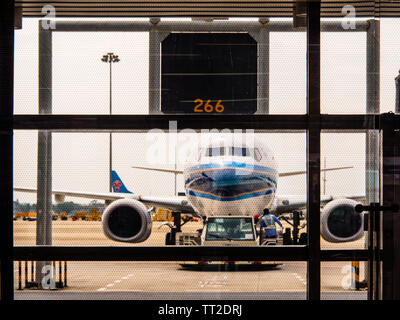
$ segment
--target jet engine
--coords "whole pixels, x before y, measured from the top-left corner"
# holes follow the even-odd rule
[[[109,238],[115,241],[135,243],[142,242],[146,240],[150,236],[152,227],[152,218],[145,205],[138,201],[133,199],[121,199],[113,202],[105,209],[102,219],[104,233]]]
[[[359,203],[351,199],[336,199],[331,201],[322,209],[321,218],[321,235],[326,241],[334,243],[354,241],[360,239],[364,233],[364,218],[363,214],[356,212],[354,207]]]

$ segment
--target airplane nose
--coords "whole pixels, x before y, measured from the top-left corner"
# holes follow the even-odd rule
[[[217,187],[227,187],[240,184],[244,182],[243,180],[249,178],[251,175],[251,171],[244,171],[239,169],[233,168],[224,168],[220,170],[214,170],[209,172],[205,172],[204,175]]]

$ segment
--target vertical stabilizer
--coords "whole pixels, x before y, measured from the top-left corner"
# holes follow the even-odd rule
[[[112,188],[113,192],[118,193],[132,193],[132,192],[128,190],[122,180],[119,176],[116,171],[112,171]]]

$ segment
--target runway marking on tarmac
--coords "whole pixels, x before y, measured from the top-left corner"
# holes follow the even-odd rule
[[[214,277],[204,279],[204,281],[199,280],[199,285],[201,288],[208,287],[221,287],[227,285],[227,277],[225,274],[224,277],[221,279],[217,279],[220,277],[218,276],[212,276]]]
[[[299,293],[305,292],[298,289],[274,289],[271,291],[276,292],[301,292]]]
[[[205,288],[203,289],[208,289],[203,292],[233,292],[231,290],[227,289],[215,289]],[[199,290],[191,289],[186,289],[183,291],[188,292],[200,292]],[[202,292],[204,291],[200,291]]]
[[[291,275],[292,275],[301,282],[305,285],[307,285],[307,283],[301,276],[296,273],[291,273]]]
[[[121,283],[123,279],[124,280],[127,280],[133,276],[133,274],[129,274],[129,275],[122,277],[120,281],[119,279],[116,280],[112,283],[107,284],[106,287],[103,288],[100,288],[96,290],[99,291],[104,291],[108,288],[105,288],[108,287],[109,288],[110,288],[114,286],[114,284]],[[134,290],[133,291],[141,292],[144,290]]]

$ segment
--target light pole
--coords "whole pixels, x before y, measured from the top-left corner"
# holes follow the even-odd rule
[[[111,116],[112,112],[112,64],[120,61],[120,60],[117,55],[111,52],[104,55],[101,59],[102,62],[109,63],[110,67],[109,88],[109,113]],[[112,134],[110,131],[109,144],[109,189],[111,193],[112,191]]]

